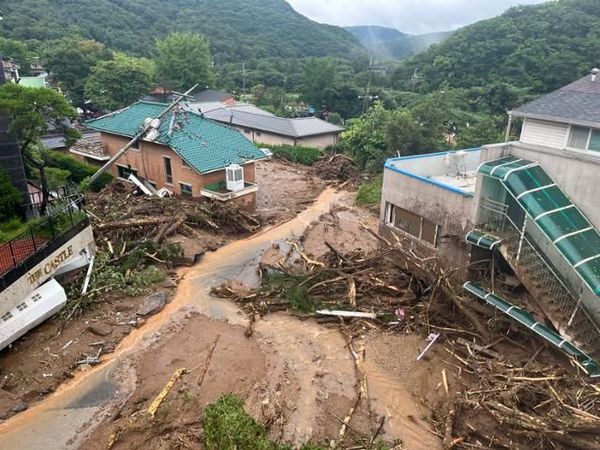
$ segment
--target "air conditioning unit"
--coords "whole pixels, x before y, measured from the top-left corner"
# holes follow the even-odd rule
[[[226,184],[227,190],[232,191],[238,191],[244,189],[245,185],[244,180],[243,168],[239,165],[233,164],[226,168]]]

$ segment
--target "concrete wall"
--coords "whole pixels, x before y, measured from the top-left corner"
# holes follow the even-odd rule
[[[238,126],[233,127],[238,130],[248,139],[253,142],[258,144],[275,145],[306,146],[312,147],[320,149],[324,149],[330,146],[337,144],[339,140],[339,134],[335,133],[325,134],[316,136],[301,138],[293,138],[270,133],[263,131],[250,129]]]
[[[18,280],[3,291],[0,295],[0,311],[8,311],[13,308],[25,298],[30,293],[46,281],[54,276],[64,266],[69,264],[79,257],[85,251],[90,257],[95,251],[95,247],[93,234],[91,225],[84,230],[51,254]]]
[[[561,149],[566,147],[568,137],[569,125],[561,123],[526,118],[523,125],[520,141],[524,143],[554,147]]]
[[[165,187],[177,194],[181,194],[180,183],[188,184],[192,186],[193,197],[201,197],[201,190],[207,185],[220,182],[225,180],[225,169],[202,175],[191,168],[185,166],[181,157],[168,147],[154,143],[141,141],[138,149],[132,149],[119,159],[111,168],[111,172],[116,178],[118,174],[118,166],[129,166],[137,171],[139,175],[156,184],[157,189]],[[101,133],[101,137],[105,146],[107,155],[114,156],[130,139],[105,133]],[[249,162],[243,166],[245,180],[249,182],[255,182],[255,171],[254,162]],[[164,157],[170,157],[173,183],[167,183],[165,170]]]
[[[390,203],[416,214],[439,226],[437,252],[440,258],[450,267],[460,267],[466,265],[469,260],[469,248],[465,242],[465,235],[473,228],[474,204],[474,197],[463,195],[394,171],[386,167],[384,174],[380,219],[385,224],[386,203]]]
[[[339,140],[339,135],[336,133],[331,133],[329,134],[325,134],[323,135],[310,137],[297,139],[297,146],[303,146],[314,147],[320,149],[325,149],[330,146],[337,144]]]
[[[600,154],[595,155],[591,152],[587,152],[565,149],[561,150],[548,147],[534,146],[518,143],[512,143],[509,152],[516,157],[539,162],[548,174],[582,211],[596,228],[600,228],[600,185],[598,178],[600,171]]]

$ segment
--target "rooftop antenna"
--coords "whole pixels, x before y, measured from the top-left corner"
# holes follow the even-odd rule
[[[116,161],[120,158],[141,139],[142,139],[153,130],[157,130],[158,126],[160,126],[160,120],[176,107],[180,102],[195,90],[199,86],[197,84],[182,95],[178,95],[178,98],[154,119],[145,122],[143,129],[139,132],[122,148],[93,175],[90,178],[89,182],[92,183],[101,175]]]

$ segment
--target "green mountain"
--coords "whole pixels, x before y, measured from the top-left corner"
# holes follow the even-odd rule
[[[467,88],[507,83],[519,88],[525,88],[534,93],[543,93],[557,88],[587,73],[592,67],[600,65],[600,0],[563,0],[532,6],[521,6],[510,9],[502,15],[492,19],[479,22],[456,31],[444,42],[404,61],[393,76],[396,87],[403,89],[410,88],[416,84],[421,91],[430,91],[444,86]]]
[[[174,31],[190,31],[203,34],[209,39],[216,63],[268,57],[295,58],[315,56],[364,57],[365,51],[358,41],[348,32],[341,28],[314,22],[298,13],[284,0],[43,0],[0,0],[0,10],[5,18],[0,23],[0,36],[21,40],[47,41],[69,35],[76,35],[97,40],[112,48],[137,55],[150,55],[154,46],[155,39]]]
[[[451,32],[441,32],[418,35],[413,35],[404,33],[392,28],[381,27],[377,26],[357,26],[344,28],[350,32],[360,41],[362,45],[373,53],[378,59],[402,59],[425,50],[434,44],[441,42],[450,36]]]

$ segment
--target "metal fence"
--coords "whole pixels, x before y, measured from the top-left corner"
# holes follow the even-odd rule
[[[83,205],[83,197],[78,194],[54,200],[52,204],[52,212],[48,216],[30,220],[27,231],[0,245],[0,278],[4,276],[13,269],[22,265],[32,256],[36,254],[49,245],[75,228],[83,222],[89,223]]]

